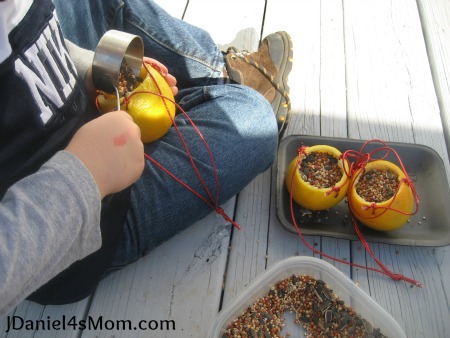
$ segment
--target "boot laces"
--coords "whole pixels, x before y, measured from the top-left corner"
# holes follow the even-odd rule
[[[285,101],[284,106],[289,108],[291,104],[290,98],[288,93],[284,90],[279,82],[275,80],[274,76],[263,66],[257,62],[251,59],[251,56],[258,52],[250,52],[246,50],[239,51],[234,47],[228,47],[226,54],[231,54],[231,58],[235,60],[237,58],[249,64],[259,70],[269,81],[272,85],[283,97]]]

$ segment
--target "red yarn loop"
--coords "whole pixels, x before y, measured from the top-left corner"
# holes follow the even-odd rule
[[[310,245],[303,236],[299,227],[296,221],[293,202],[293,188],[294,176],[300,163],[300,154],[304,153],[305,145],[297,149],[298,155],[296,163],[297,169],[293,171],[293,176],[291,180],[290,193],[290,210],[292,220],[298,234],[305,245],[315,253],[332,260],[352,266],[380,273],[388,276],[393,280],[398,281],[402,280],[418,287],[424,287],[420,282],[400,274],[391,272],[375,255],[364,238],[352,213],[349,206],[349,210],[355,230],[359,239],[367,251],[377,264],[380,269],[373,268],[350,262],[346,260],[342,260],[322,252]],[[386,159],[390,152],[394,153],[405,176],[400,182],[404,182],[410,186],[415,200],[415,210],[410,214],[412,215],[418,212],[419,204],[419,200],[413,183],[410,179],[400,158],[396,151],[386,145],[383,141],[377,140],[370,140],[365,143],[359,151],[349,150],[342,154],[342,159],[347,160],[351,165],[348,173],[344,165],[344,173],[349,180],[355,172],[360,169],[364,169],[367,164],[371,161],[377,161],[373,157],[374,154],[384,151],[386,153],[377,160]],[[365,206],[365,210],[372,208],[374,214],[376,209],[386,209],[379,215],[373,217],[378,217],[388,210],[401,211],[390,208],[397,194],[398,188],[389,206],[385,207],[380,207],[375,203]],[[367,145],[375,142],[381,143],[382,147],[378,148],[371,152],[365,153],[364,152]],[[328,193],[340,188],[335,186]]]
[[[146,65],[150,65],[160,73],[161,69],[156,63],[145,61],[143,65],[149,75],[152,79],[157,89],[157,92],[148,91],[146,90],[133,92],[128,96],[123,98],[127,108],[130,101],[134,95],[143,93],[151,95],[155,95],[161,97],[166,109],[166,111],[171,120],[172,124],[178,135],[181,141],[189,159],[192,167],[197,177],[205,192],[206,196],[197,191],[177,177],[169,170],[151,156],[144,152],[144,157],[146,158],[157,167],[200,199],[219,214],[223,216],[224,219],[232,224],[238,229],[240,229],[239,224],[234,221],[225,213],[223,209],[218,206],[219,192],[219,183],[217,170],[212,152],[204,137],[198,128],[186,112],[173,100],[163,95],[161,90],[153,75]],[[206,184],[198,169],[190,150],[173,117],[170,113],[166,101],[172,102],[182,114],[184,114],[187,120],[194,129],[202,142],[208,154],[213,170],[215,186],[215,194],[213,195],[210,189]],[[96,104],[98,111],[100,111],[97,97]],[[97,96],[101,94],[97,91]]]

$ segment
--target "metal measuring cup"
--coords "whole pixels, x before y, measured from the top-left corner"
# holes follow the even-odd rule
[[[116,92],[119,110],[120,107],[120,100],[118,90],[118,83],[122,63],[125,62],[135,75],[139,76],[144,53],[143,41],[139,36],[115,30],[109,30],[103,35],[98,44],[95,53],[92,65],[92,78],[94,85],[97,89],[111,94]]]

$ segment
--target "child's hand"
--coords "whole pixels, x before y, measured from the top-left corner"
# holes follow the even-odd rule
[[[169,74],[167,67],[158,61],[154,59],[146,57],[144,57],[143,60],[144,63],[148,63],[160,73],[166,81],[171,89],[174,96],[178,93],[178,88],[176,87],[177,81],[175,77],[173,75]]]
[[[105,114],[91,121],[80,128],[73,137],[66,149],[78,157],[85,165],[92,175],[96,182],[102,198],[109,194],[121,191],[136,181],[140,176],[144,167],[144,153],[143,144],[140,138],[140,129],[133,121],[131,117],[128,113],[121,111],[117,111]]]

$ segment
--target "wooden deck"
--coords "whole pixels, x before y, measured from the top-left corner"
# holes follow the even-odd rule
[[[157,0],[160,4],[175,16],[208,30],[220,45],[255,50],[261,37],[278,30],[286,30],[291,34],[294,44],[294,66],[290,79],[293,116],[286,133],[349,138],[365,140],[378,139],[426,145],[436,150],[445,164],[446,172],[450,178],[450,166],[448,157],[450,124],[450,3],[446,0],[239,0]],[[281,226],[276,214],[276,198],[270,170],[258,177],[224,208],[243,228],[237,232],[219,216],[213,214],[161,246],[147,257],[104,280],[92,297],[72,305],[44,307],[25,301],[10,314],[26,319],[59,320],[64,316],[81,320],[88,316],[95,320],[154,320],[160,330],[78,330],[69,327],[65,330],[22,330],[6,333],[6,317],[0,319],[0,337],[207,337],[208,330],[217,313],[268,267],[284,258],[299,255],[314,255],[297,236]],[[450,247],[418,247],[370,243],[371,247],[389,268],[424,283],[424,288],[411,287],[403,282],[395,282],[380,274],[352,268],[345,264],[332,263],[353,280],[396,319],[408,337],[450,337]],[[307,240],[320,250],[340,259],[376,267],[359,242],[329,237],[307,236]],[[167,320],[175,321],[175,329],[164,327]]]

